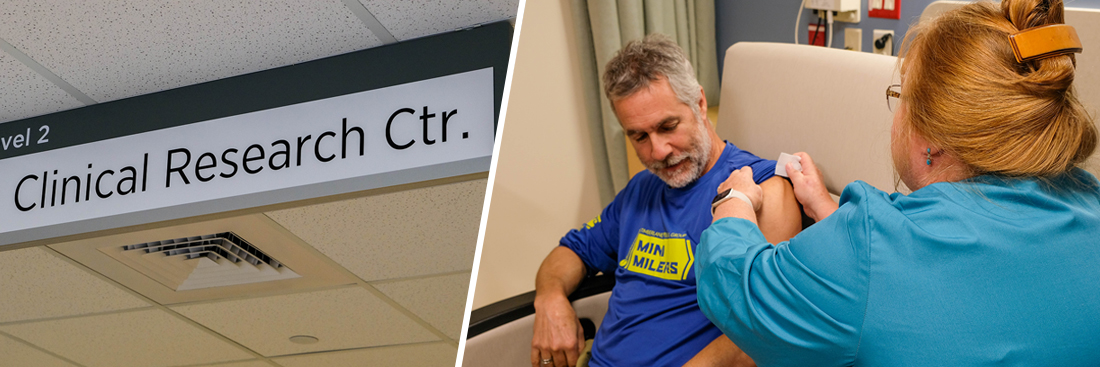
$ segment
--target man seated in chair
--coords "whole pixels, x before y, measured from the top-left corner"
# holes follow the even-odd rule
[[[697,304],[693,254],[701,233],[713,221],[709,208],[719,186],[733,171],[749,165],[764,194],[762,203],[755,203],[761,230],[771,243],[788,239],[801,229],[801,213],[788,181],[774,175],[775,161],[762,159],[720,139],[706,116],[707,104],[703,90],[682,50],[668,38],[653,35],[627,44],[608,64],[604,75],[605,91],[624,131],[648,170],[637,174],[600,215],[580,228],[569,232],[543,262],[536,277],[535,321],[531,357],[533,367],[574,366],[585,343],[577,317],[567,297],[585,277],[601,272],[614,274],[616,280],[607,311],[593,344],[589,366],[675,366],[732,365],[753,363],[703,315]]]

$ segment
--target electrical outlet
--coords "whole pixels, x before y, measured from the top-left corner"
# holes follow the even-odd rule
[[[862,29],[858,28],[846,28],[844,32],[844,39],[845,49],[860,52],[862,51]]]
[[[885,30],[875,29],[873,31],[872,46],[873,53],[891,56],[893,55],[894,30]]]

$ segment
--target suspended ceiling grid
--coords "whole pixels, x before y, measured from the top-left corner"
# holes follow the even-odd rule
[[[164,305],[136,292],[49,247],[0,251],[0,366],[222,366],[226,367],[363,365],[368,366],[448,366],[454,363],[486,182],[484,178],[255,214],[283,229],[349,277],[349,282],[328,287],[247,294],[211,301]],[[102,0],[76,2],[0,0],[0,123],[131,97],[306,61],[515,17],[518,0],[438,1],[304,0],[193,1],[177,2]],[[317,336],[315,344],[294,344],[288,339],[296,334]]]
[[[327,0],[159,1],[140,0],[38,1],[0,0],[0,123],[244,74],[435,34],[458,30],[486,23],[515,18],[519,0],[458,0],[424,1]]]
[[[333,268],[348,274],[348,282],[328,286],[233,295],[214,300],[164,305],[91,267],[65,255],[64,244],[0,252],[0,356],[0,366],[323,366],[340,365],[373,366],[447,366],[454,365],[487,179],[482,178],[256,214],[324,256]],[[305,334],[319,339],[315,344],[296,344],[289,337]]]

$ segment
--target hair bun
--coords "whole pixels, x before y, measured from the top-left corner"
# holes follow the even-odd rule
[[[993,174],[1009,176],[1049,176],[1062,173],[1082,163],[1097,147],[1099,134],[1092,118],[1078,99],[1072,85],[1075,72],[1072,53],[1020,63],[1014,55],[1009,36],[1022,30],[1064,22],[1063,2],[1059,0],[1004,0],[999,4],[989,1],[970,3],[911,28],[900,61],[907,74],[904,93],[909,96],[904,120],[907,127],[930,143],[951,153],[974,174]]]
[[[1064,23],[1064,6],[1062,0],[1004,0],[1001,4],[1002,11],[1004,15],[1017,29],[1021,31],[1040,26],[1051,24],[1060,24]]]
[[[1073,82],[1075,74],[1075,57],[1071,54],[1052,57],[1016,64],[1016,72],[1023,78],[1018,81],[1020,85],[1032,95],[1050,97],[1064,97]],[[1064,6],[1062,0],[1004,0],[1001,4],[1001,10],[1007,20],[1019,31],[1023,31],[1033,28],[1053,24],[1064,24]]]

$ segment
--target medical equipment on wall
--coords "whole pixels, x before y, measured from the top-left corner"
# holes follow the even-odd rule
[[[821,32],[822,27],[827,25],[827,29],[824,33],[825,43],[825,47],[831,47],[834,21],[857,23],[860,21],[861,6],[861,0],[802,0],[796,19],[795,34],[795,44],[799,43],[798,32],[800,28],[801,18],[802,11],[807,8],[814,9],[819,18],[816,27],[810,27],[812,32],[809,36],[809,44],[815,44],[815,39]]]

